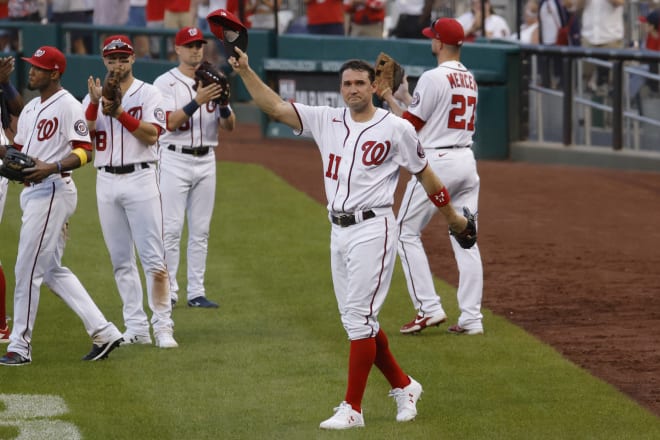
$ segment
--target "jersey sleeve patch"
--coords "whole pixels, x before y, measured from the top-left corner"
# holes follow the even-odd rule
[[[154,110],[154,116],[157,121],[164,124],[166,123],[165,111],[161,108],[160,107],[156,107]]]
[[[418,141],[417,144],[417,154],[420,159],[425,159],[425,151],[421,144],[422,143]]]
[[[87,136],[89,133],[88,127],[85,121],[81,119],[82,120],[77,120],[74,124],[74,129],[75,133],[81,136]]]

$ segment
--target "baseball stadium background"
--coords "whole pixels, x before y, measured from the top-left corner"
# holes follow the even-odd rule
[[[413,315],[402,274],[397,270],[381,319],[399,361],[425,388],[416,422],[396,424],[394,403],[387,395],[387,384],[377,372],[371,375],[364,403],[366,429],[347,433],[320,432],[317,427],[344,395],[347,345],[338,317],[328,268],[329,225],[325,216],[319,155],[310,140],[292,139],[289,130],[261,117],[235,77],[233,99],[240,127],[218,149],[218,183],[207,270],[208,294],[222,303],[219,310],[200,310],[177,306],[173,312],[180,349],[167,351],[145,346],[120,348],[105,363],[80,362],[90,343],[76,316],[44,286],[35,330],[32,366],[0,369],[0,438],[191,438],[350,438],[587,439],[660,439],[660,295],[659,270],[660,168],[655,119],[647,115],[636,114],[625,104],[630,78],[640,74],[631,64],[657,61],[628,51],[599,53],[576,48],[558,54],[573,68],[591,58],[620,69],[620,102],[586,102],[579,90],[546,90],[529,81],[541,49],[483,40],[464,49],[465,63],[475,71],[480,89],[476,152],[482,182],[479,237],[485,269],[484,337],[453,337],[442,327],[412,338],[398,335],[398,327]],[[433,63],[426,42],[352,41],[343,38],[282,35],[255,31],[250,33],[250,64],[287,98],[336,103],[336,63],[353,56],[373,60],[382,49],[403,63],[412,80]],[[71,221],[65,262],[81,279],[108,318],[121,325],[121,305],[98,223],[92,166],[75,172],[79,196],[78,210]],[[456,269],[443,222],[436,218],[423,235],[438,287],[451,320],[458,316],[455,298]],[[9,313],[20,220],[19,185],[12,185],[0,230],[0,258],[8,275]],[[65,48],[65,34],[79,25],[19,26],[24,56],[45,43]],[[100,56],[69,56],[64,86],[82,98],[87,77],[104,73]],[[135,74],[150,81],[173,64],[166,61],[138,61]],[[102,32],[137,34],[135,29],[86,28],[98,41]],[[28,69],[19,61],[13,80],[23,87]],[[162,39],[163,47],[174,32],[139,30]]]

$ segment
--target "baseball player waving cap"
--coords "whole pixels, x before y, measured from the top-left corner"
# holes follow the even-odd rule
[[[443,17],[435,20],[430,27],[424,28],[421,33],[428,38],[432,39],[436,39],[442,42],[442,43],[454,46],[462,46],[465,37],[462,25],[456,19]]]
[[[130,55],[134,54],[134,50],[133,45],[131,41],[127,36],[123,35],[115,35],[109,37],[104,40],[103,47],[103,57],[105,57],[114,54],[121,54],[121,53]]]
[[[204,38],[202,32],[199,28],[193,27],[185,27],[178,31],[175,37],[175,45],[179,46],[183,46],[195,42],[199,42],[203,44],[207,44],[207,42]]]
[[[36,67],[46,70],[57,71],[61,74],[65,73],[66,63],[66,59],[63,53],[56,48],[51,46],[43,46],[38,48],[30,58],[22,57],[22,60],[26,61]]]

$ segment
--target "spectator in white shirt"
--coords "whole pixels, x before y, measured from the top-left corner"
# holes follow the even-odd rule
[[[471,10],[461,15],[456,18],[464,28],[466,38],[465,41],[473,41],[478,37],[482,37],[482,26],[484,26],[482,15],[482,4],[481,0],[472,0]],[[484,0],[485,16],[485,33],[487,38],[504,38],[509,37],[511,33],[509,25],[504,18],[496,14],[489,0]]]
[[[596,48],[611,48],[616,49],[624,47],[624,16],[623,18],[625,0],[577,0],[578,9],[582,9],[581,40],[582,46]],[[588,82],[588,88],[596,93],[605,94],[608,89],[608,81],[609,69],[601,67],[595,69],[594,64],[585,63],[583,67],[583,73]]]

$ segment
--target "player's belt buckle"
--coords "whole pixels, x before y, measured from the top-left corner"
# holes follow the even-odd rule
[[[180,146],[180,152],[183,154],[188,154],[196,157],[203,156],[209,153],[211,147],[207,146],[201,146],[203,147],[185,148]],[[177,146],[172,144],[167,147],[170,151],[177,151]]]
[[[342,214],[338,216],[331,215],[331,222],[342,227],[346,227],[354,225],[358,223],[357,218],[355,214]],[[370,210],[365,210],[362,214],[363,221],[376,217],[374,211]]]
[[[190,150],[190,154],[191,154],[194,156],[203,156],[209,153],[209,147],[200,147],[198,148],[193,148]]]

